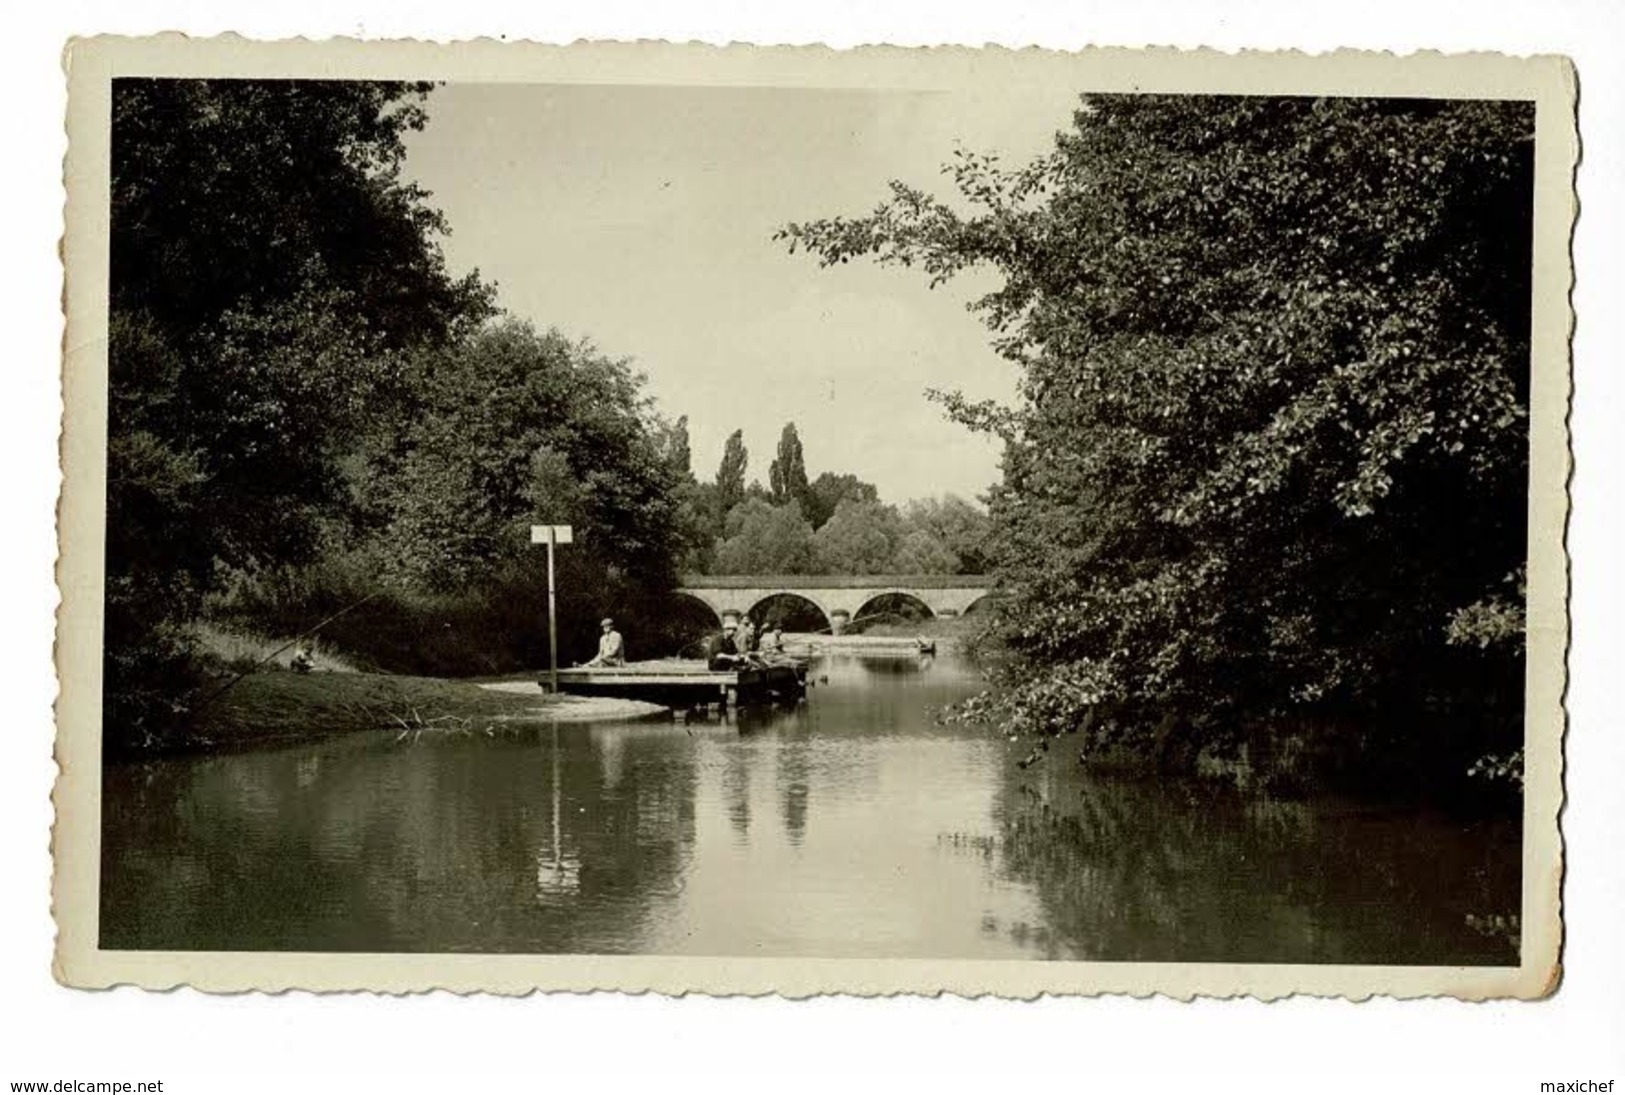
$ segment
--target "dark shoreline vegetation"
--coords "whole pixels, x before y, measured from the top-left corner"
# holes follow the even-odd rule
[[[969,268],[993,269],[1002,284],[974,304],[1023,381],[1016,407],[972,403],[953,392],[939,397],[956,420],[1004,440],[1003,480],[988,498],[1005,598],[995,630],[1009,648],[1002,684],[963,712],[1088,756],[1114,752],[1161,756],[1187,768],[1203,756],[1300,755],[1305,776],[1405,784],[1440,794],[1500,780],[1514,799],[1522,770],[1533,111],[1528,103],[1125,95],[1088,96],[1051,154],[1019,168],[964,150],[946,170],[958,192],[953,206],[901,181],[874,213],[787,225],[779,237],[827,265],[865,258],[923,271],[936,285]]]
[[[481,733],[504,721],[534,718],[537,710],[556,702],[554,696],[520,695],[486,689],[472,682],[396,675],[340,672],[297,673],[264,669],[224,683],[197,704],[181,731],[166,740],[160,752],[177,753],[266,747],[370,731],[390,732],[403,736],[425,733]]]
[[[1295,791],[1331,785],[1517,801],[1521,772],[1532,107],[1519,103],[1132,96],[1087,97],[1052,153],[1018,169],[963,151],[949,169],[959,197],[952,206],[901,182],[871,215],[786,225],[779,238],[829,265],[866,257],[923,271],[936,283],[978,266],[1003,279],[977,306],[1022,384],[1007,408],[937,393],[949,415],[1004,442],[1003,478],[979,507],[954,497],[887,507],[871,484],[833,470],[811,478],[793,422],[785,427],[764,484],[747,481],[748,455],[736,432],[713,482],[692,471],[686,421],[659,418],[632,363],[501,314],[494,285],[445,270],[442,217],[402,172],[405,134],[431,123],[432,84],[118,79],[114,85],[104,738],[109,758],[196,746],[222,707],[198,710],[231,671],[198,648],[198,623],[292,638],[340,611],[320,639],[376,678],[256,673],[231,689],[230,720],[279,695],[315,727],[345,724],[322,689],[447,690],[494,711],[510,701],[447,678],[510,673],[545,663],[543,556],[527,542],[530,523],[572,523],[579,548],[559,552],[561,603],[561,650],[584,656],[603,613],[639,620],[633,657],[677,653],[709,619],[671,592],[680,573],[990,573],[1002,592],[974,646],[994,667],[996,687],[954,717],[1033,740],[1032,761],[1132,765]]]

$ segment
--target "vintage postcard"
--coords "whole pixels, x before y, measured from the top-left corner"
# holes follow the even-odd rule
[[[1576,75],[1563,58],[867,49],[198,40],[174,36],[70,44],[55,880],[59,979],[72,987],[714,992],[1542,997],[1560,983],[1570,304]]]

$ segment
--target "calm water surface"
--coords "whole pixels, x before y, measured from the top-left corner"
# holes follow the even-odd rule
[[[364,735],[279,750],[115,766],[105,776],[101,944],[108,949],[423,951],[1457,964],[1516,964],[1519,847],[1517,826],[1328,799],[1286,802],[1180,784],[1088,777],[1061,761],[1062,751],[1025,773],[1013,763],[1024,750],[984,731],[935,726],[935,711],[977,688],[974,674],[953,660],[838,658],[814,667],[828,678],[798,710],[726,722],[529,726],[493,737]]]

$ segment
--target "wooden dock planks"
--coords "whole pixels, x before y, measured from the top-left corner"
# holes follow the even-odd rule
[[[702,662],[668,660],[636,663],[615,667],[577,667],[558,670],[559,689],[568,694],[636,699],[676,708],[688,708],[713,704],[746,706],[767,703],[793,703],[805,694],[805,667],[799,664],[771,665],[759,668],[745,667],[735,670],[711,670]]]

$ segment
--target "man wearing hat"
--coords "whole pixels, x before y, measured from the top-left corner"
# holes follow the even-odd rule
[[[608,667],[625,665],[625,653],[623,636],[615,629],[613,618],[606,617],[600,621],[601,633],[597,655],[584,665],[588,667]]]
[[[713,635],[707,643],[707,667],[712,670],[722,670],[735,668],[740,663],[739,650],[736,640],[737,623],[732,617],[725,619],[720,636]]]

